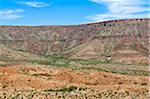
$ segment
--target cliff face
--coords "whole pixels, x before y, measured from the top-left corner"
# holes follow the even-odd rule
[[[70,26],[0,26],[0,44],[14,50],[27,52],[39,55],[46,55],[60,53],[72,58],[95,58],[110,57],[110,56],[115,58],[122,55],[130,55],[134,54],[134,56],[137,57],[136,55],[147,57],[149,52],[149,31],[148,27],[149,25],[150,19],[131,19],[127,20],[118,20],[95,23]]]

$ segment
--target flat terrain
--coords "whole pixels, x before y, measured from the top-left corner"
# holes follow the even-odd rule
[[[8,98],[13,99],[18,99],[22,98],[27,99],[33,98],[34,99],[40,98],[38,99],[58,99],[56,98],[64,99],[62,98],[69,99],[98,99],[102,98],[109,99],[131,99],[135,98],[142,99],[148,99],[148,95],[149,89],[148,90],[149,82],[149,77],[147,76],[143,76],[146,74],[139,74],[139,76],[128,75],[131,73],[128,73],[124,75],[120,74],[116,74],[109,72],[105,72],[98,69],[102,66],[82,65],[80,64],[77,68],[75,64],[70,67],[60,67],[36,65],[32,65],[28,64],[26,65],[12,64],[8,64],[8,65],[1,67],[0,68],[0,99]],[[108,69],[106,64],[106,68],[102,67],[104,69]],[[141,69],[142,72],[146,71]],[[131,67],[129,66],[128,70]],[[112,66],[108,66],[109,68]],[[92,69],[95,68],[97,69]]]

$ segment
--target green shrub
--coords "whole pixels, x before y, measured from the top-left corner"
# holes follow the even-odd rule
[[[69,88],[65,88],[54,90],[53,89],[45,90],[43,91],[47,91],[60,92],[71,92],[77,90],[77,87],[75,86],[70,86]]]

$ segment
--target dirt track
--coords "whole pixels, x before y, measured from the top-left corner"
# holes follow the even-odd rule
[[[57,98],[74,99],[84,99],[81,97],[88,97],[89,99],[102,98],[114,98],[118,95],[119,99],[124,98],[129,99],[132,97],[142,97],[139,99],[144,99],[148,98],[148,88],[149,82],[148,80],[149,78],[145,76],[137,76],[121,75],[103,72],[91,71],[76,71],[69,68],[60,68],[48,67],[30,66],[15,65],[11,65],[4,67],[0,67],[0,99],[2,99],[5,97],[21,97],[28,98],[32,96],[31,98],[35,97],[35,95],[37,95],[36,97],[44,97],[39,99],[48,99],[54,95],[53,99]],[[66,98],[68,97],[74,97],[72,98]],[[73,88],[72,87],[74,88],[70,90],[69,88]],[[91,97],[96,97],[94,98],[89,98]],[[43,98],[46,97],[48,98]]]

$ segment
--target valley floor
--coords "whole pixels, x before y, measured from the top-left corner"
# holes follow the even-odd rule
[[[33,65],[29,64],[25,65],[17,64],[8,64],[0,67],[0,99],[54,99],[148,99],[149,97],[149,79],[148,75],[143,74],[135,75],[126,74],[114,73],[106,71],[99,70],[100,68],[104,68],[104,66],[86,65],[74,65],[70,67],[57,67],[51,66]],[[145,72],[147,72],[143,68],[139,70],[136,70]],[[109,67],[111,66],[107,66],[105,67]],[[119,66],[118,69],[119,71]]]

